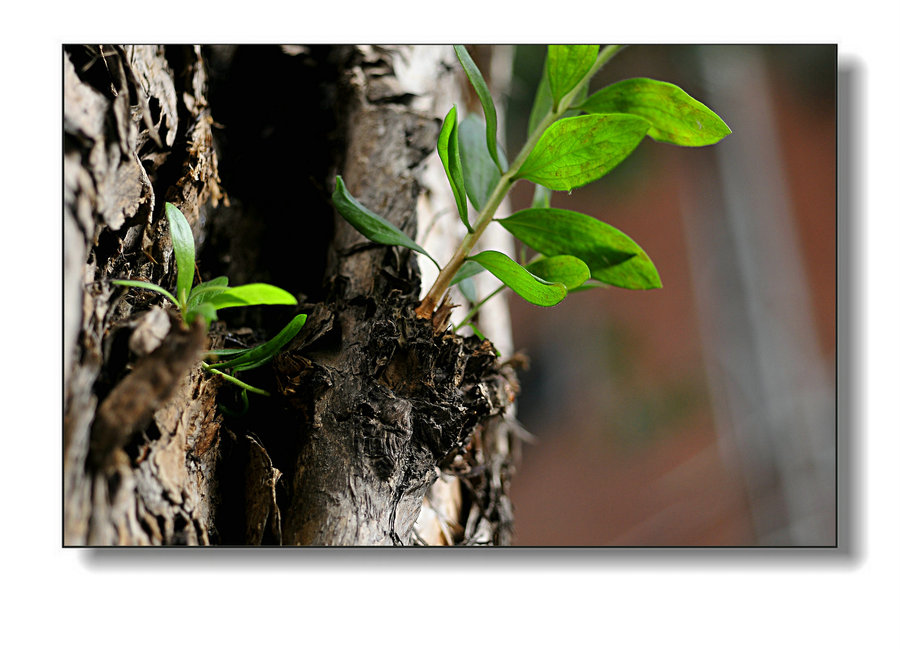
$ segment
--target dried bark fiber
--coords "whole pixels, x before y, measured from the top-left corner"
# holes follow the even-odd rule
[[[158,194],[179,206],[191,222],[209,270],[277,283],[290,289],[296,281],[266,264],[271,254],[238,255],[222,228],[251,232],[282,227],[284,217],[236,182],[229,206],[214,207],[222,196],[210,113],[219,114],[207,90],[206,63],[200,48],[68,48],[64,57],[65,104],[66,396],[64,429],[65,545],[226,544],[408,545],[417,543],[502,544],[510,541],[512,517],[507,492],[515,441],[513,426],[503,415],[517,388],[512,368],[499,363],[491,345],[438,330],[413,314],[419,291],[419,273],[409,251],[373,245],[342,221],[327,210],[329,249],[320,303],[303,305],[310,318],[292,346],[255,377],[276,393],[271,400],[257,399],[245,418],[225,417],[217,407],[224,394],[221,379],[210,379],[193,360],[203,344],[174,321],[166,331],[153,331],[160,320],[145,309],[161,300],[139,290],[123,293],[103,280],[118,277],[140,278],[171,287],[175,273]],[[334,132],[324,139],[330,151],[309,151],[309,156],[326,155],[321,177],[263,192],[270,201],[305,191],[324,195],[338,170],[358,199],[414,236],[423,160],[434,150],[440,116],[417,105],[416,94],[393,76],[395,62],[416,53],[407,48],[338,48],[311,54],[304,48],[283,49],[279,55],[336,76],[320,85],[322,109],[334,112]],[[433,56],[434,83],[453,83],[447,62]],[[249,338],[259,340],[275,333],[265,321],[250,320]],[[225,124],[224,134],[239,144],[240,115]],[[296,153],[270,161],[275,176],[290,164]],[[438,537],[422,533],[425,517],[438,518]],[[217,60],[227,74],[235,53],[223,47]],[[211,329],[211,344],[218,345],[228,332],[222,322]],[[324,217],[307,207],[303,213],[309,224]],[[252,250],[253,238],[240,241]]]

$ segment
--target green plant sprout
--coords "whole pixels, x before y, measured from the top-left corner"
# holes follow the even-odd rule
[[[176,280],[177,297],[162,287],[149,282],[138,280],[111,280],[114,285],[151,290],[164,296],[176,306],[185,325],[189,326],[199,317],[206,328],[211,322],[218,319],[218,309],[262,305],[297,305],[296,298],[283,289],[268,284],[258,283],[229,287],[227,277],[221,276],[192,287],[195,264],[195,243],[189,223],[181,211],[168,201],[165,205],[165,213],[170,229],[177,271]],[[253,369],[271,361],[275,354],[296,335],[305,323],[307,315],[301,314],[294,317],[277,335],[267,342],[247,349],[226,349],[209,351],[207,359],[229,357],[226,361],[210,363],[202,362],[203,369],[213,374],[219,375],[242,389],[242,399],[247,403],[247,391],[269,396],[267,391],[252,386],[223,371],[237,372]]]
[[[527,301],[540,306],[554,306],[571,292],[607,285],[636,290],[662,287],[658,272],[647,254],[625,233],[584,213],[550,207],[551,191],[569,191],[600,179],[627,158],[645,137],[689,148],[714,144],[732,132],[714,112],[673,84],[644,78],[629,79],[609,85],[588,96],[589,82],[624,46],[550,45],[529,119],[527,141],[510,165],[498,148],[496,109],[483,77],[463,45],[453,48],[481,103],[485,121],[471,115],[458,122],[456,105],[447,113],[436,146],[467,234],[449,261],[442,267],[429,253],[385,219],[367,209],[350,195],[340,175],[332,198],[337,211],[364,236],[380,244],[405,246],[426,256],[439,268],[438,277],[415,311],[419,317],[430,318],[455,283],[474,306],[457,328],[467,325],[483,337],[471,321],[480,306],[506,286]],[[536,254],[521,264],[500,252],[488,250],[472,254],[473,247],[489,225],[495,221]],[[517,181],[530,181],[536,186],[532,206],[501,219],[495,218],[496,210]],[[503,283],[499,289],[480,301],[476,300],[470,278],[485,269]],[[470,222],[466,198],[479,213]]]

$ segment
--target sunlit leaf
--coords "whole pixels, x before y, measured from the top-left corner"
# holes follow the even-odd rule
[[[622,81],[606,87],[591,95],[579,108],[589,113],[626,113],[639,116],[647,120],[652,126],[646,134],[655,140],[685,146],[704,146],[714,144],[732,132],[722,119],[707,107],[674,84],[643,78],[636,78]]]
[[[500,171],[504,171],[501,165],[497,147],[497,113],[489,89],[480,71],[464,46],[455,45],[454,49],[461,64],[481,103],[486,123],[486,144],[492,158]]]
[[[527,301],[540,306],[553,306],[565,298],[567,291],[564,284],[548,282],[534,275],[517,263],[502,253],[495,251],[483,251],[469,258],[469,260],[478,263],[491,273],[507,286]]]
[[[195,260],[195,248],[193,236],[189,223],[181,211],[171,203],[165,202],[165,214],[169,224],[169,228],[172,240],[177,269],[177,289],[178,303],[182,308],[186,307],[187,297],[190,291],[193,280]]]
[[[557,255],[573,255],[586,263],[593,278],[608,284],[629,289],[645,289],[658,288],[662,285],[656,268],[644,251],[629,237],[614,227],[584,214],[568,210],[551,208],[522,210],[498,222],[518,239],[534,250],[549,257]]]
[[[590,270],[584,261],[574,256],[568,255],[557,255],[549,257],[545,257],[530,263],[525,267],[530,273],[547,281],[555,283],[563,283],[569,292],[580,286],[590,278]]]
[[[336,188],[332,196],[333,203],[338,212],[356,229],[367,238],[377,243],[385,245],[397,245],[412,249],[426,256],[440,268],[439,264],[420,246],[398,228],[380,216],[369,210],[356,200],[347,190],[340,175],[336,177]]]
[[[547,65],[546,60],[543,71],[535,96],[529,118],[527,134],[530,136],[545,117],[550,113],[553,108],[553,101],[548,78]],[[586,99],[589,87],[586,83],[579,90],[573,100],[572,106],[582,102]],[[577,115],[579,111],[569,110],[561,116],[563,118]]]
[[[599,45],[549,45],[547,56],[547,77],[554,106],[581,81],[588,72],[596,60],[599,50]]]
[[[188,308],[194,306],[204,300],[208,299],[213,296],[226,290],[228,286],[228,278],[225,276],[221,276],[199,284],[191,289],[188,297],[187,304]]]
[[[628,115],[586,115],[566,118],[553,123],[544,133],[516,176],[545,186],[554,190],[570,190],[598,179],[614,168],[634,150],[646,133],[650,125],[644,118]]]
[[[444,120],[438,139],[437,150],[450,184],[457,206],[460,217],[469,232],[473,232],[468,220],[468,206],[466,198],[466,190],[462,164],[460,160],[460,146],[458,133],[457,112],[455,104],[450,110]]]
[[[210,304],[216,309],[244,306],[267,305],[293,305],[297,304],[296,298],[286,291],[278,287],[262,283],[253,283],[230,288],[205,300],[200,304]]]

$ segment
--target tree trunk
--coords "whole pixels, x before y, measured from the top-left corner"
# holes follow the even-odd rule
[[[442,191],[429,171],[441,118],[460,88],[450,47],[71,47],[65,48],[65,338],[64,533],[66,545],[207,544],[379,545],[509,543],[512,519],[507,492],[515,440],[510,408],[516,385],[512,367],[499,363],[491,344],[453,334],[442,324],[415,318],[413,311],[421,294],[418,264],[409,250],[373,245],[335,215],[329,199],[337,172],[360,201],[415,237],[418,217]],[[286,307],[261,307],[225,314],[208,332],[185,330],[156,294],[109,284],[113,278],[143,279],[171,288],[175,268],[162,208],[166,200],[178,206],[190,221],[198,248],[198,271],[204,280],[224,273],[233,284],[268,281],[298,295],[309,318],[298,336],[271,366],[245,373],[248,382],[268,388],[273,397],[253,397],[246,415],[233,415],[233,386],[203,372],[198,362],[202,348],[249,344],[272,337],[295,312]]]

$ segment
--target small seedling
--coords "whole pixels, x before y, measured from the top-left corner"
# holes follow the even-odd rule
[[[470,115],[459,122],[455,105],[447,114],[436,146],[467,233],[449,262],[443,266],[404,233],[351,197],[340,175],[332,198],[337,211],[366,237],[380,244],[404,246],[423,254],[438,266],[439,275],[416,311],[419,317],[430,318],[455,283],[475,306],[457,327],[468,325],[481,337],[471,320],[481,306],[498,291],[478,301],[471,286],[471,276],[486,270],[524,299],[539,306],[555,306],[571,292],[606,285],[638,290],[662,287],[659,275],[648,255],[625,233],[588,215],[550,207],[552,191],[570,191],[603,177],[628,157],[645,137],[681,146],[695,147],[714,144],[732,132],[715,113],[675,85],[642,77],[616,82],[588,96],[589,82],[623,46],[550,45],[530,116],[526,143],[510,165],[498,148],[496,109],[482,75],[464,47],[454,46],[455,52],[480,101],[485,120]],[[487,250],[472,255],[473,246],[492,222],[497,222],[535,254],[521,264],[500,252]],[[499,220],[493,215],[514,184],[523,180],[535,183],[533,206]],[[478,212],[476,219],[469,220],[467,199]]]
[[[172,239],[177,271],[176,288],[177,297],[162,287],[149,282],[138,280],[112,280],[112,284],[155,291],[170,300],[180,312],[183,322],[189,326],[199,317],[207,328],[211,322],[218,319],[218,309],[263,305],[296,305],[298,300],[281,288],[259,282],[229,288],[227,277],[221,276],[192,287],[195,262],[195,244],[189,223],[181,211],[168,201],[164,207]],[[268,392],[249,385],[224,371],[238,372],[253,369],[271,361],[275,354],[296,335],[306,321],[307,315],[301,314],[294,317],[283,330],[268,342],[246,349],[216,350],[207,353],[208,359],[228,357],[227,361],[201,364],[204,370],[221,376],[242,389],[242,398],[246,404],[246,391],[269,396]]]

